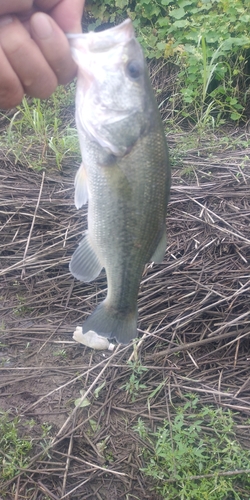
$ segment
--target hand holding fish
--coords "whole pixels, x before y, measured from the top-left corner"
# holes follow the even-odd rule
[[[15,106],[20,103],[25,94],[35,97],[46,98],[50,96],[59,84],[65,84],[72,80],[76,74],[76,65],[72,59],[68,42],[65,33],[70,32],[77,33],[81,32],[81,19],[85,0],[21,0],[0,0],[0,108],[7,109]]]

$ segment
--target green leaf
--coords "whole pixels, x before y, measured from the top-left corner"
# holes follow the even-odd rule
[[[231,98],[230,101],[230,105],[232,105],[232,106],[236,104],[237,104],[238,100],[235,98]]]
[[[96,399],[98,398],[101,391],[105,386],[106,384],[105,380],[103,383],[94,390],[94,395]]]
[[[241,117],[242,116],[238,113],[235,112],[231,113],[230,118],[235,121],[238,121]]]
[[[115,3],[118,8],[123,9],[126,7],[128,7],[128,1],[126,0],[116,0]]]
[[[156,44],[157,48],[161,51],[164,51],[166,46],[166,43],[164,42],[159,42]]]
[[[185,7],[193,4],[193,1],[191,0],[179,0],[178,5],[179,3],[179,7],[183,8]],[[194,11],[194,7],[191,8],[192,12]]]
[[[244,23],[249,23],[250,19],[250,15],[249,14],[245,14],[241,16],[240,16],[239,20]]]
[[[174,18],[179,20],[179,19],[183,18],[186,14],[184,9],[182,8],[184,7],[179,7],[181,8],[175,9],[169,12],[169,15]]]
[[[93,432],[97,432],[95,431],[99,430],[99,426],[97,422],[98,421],[96,421],[93,419],[89,419],[89,423]]]
[[[83,397],[85,393],[83,390],[80,390],[81,397],[76,399],[74,403],[76,405],[74,406],[84,407],[89,406],[91,404],[89,400],[87,398],[83,399]]]
[[[182,20],[176,21],[172,24],[172,26],[169,31],[169,32],[173,32],[177,29],[187,27],[189,24],[188,20],[184,19],[186,20]]]
[[[164,27],[169,26],[170,22],[169,17],[165,16],[166,17],[159,17],[157,21],[157,23],[160,27]]]

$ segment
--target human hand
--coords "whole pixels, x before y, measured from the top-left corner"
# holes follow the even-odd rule
[[[81,18],[85,0],[21,0],[0,0],[0,108],[7,109],[15,106],[20,103],[25,94],[35,97],[46,98],[50,96],[59,84],[65,84],[72,80],[76,73],[76,66],[71,57],[70,49],[65,32],[81,32]]]

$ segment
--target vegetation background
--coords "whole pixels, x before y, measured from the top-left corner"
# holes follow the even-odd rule
[[[138,38],[143,47],[147,58],[160,59],[163,65],[167,64],[176,67],[177,73],[175,93],[171,97],[174,113],[191,120],[195,125],[208,121],[214,125],[220,125],[229,118],[235,121],[245,119],[248,112],[249,98],[249,57],[250,42],[249,25],[250,19],[249,2],[245,0],[182,0],[178,1],[166,0],[94,0],[87,3],[87,11],[95,20],[92,24],[93,28],[103,23],[112,23],[124,19],[127,15],[132,19],[137,32]]]

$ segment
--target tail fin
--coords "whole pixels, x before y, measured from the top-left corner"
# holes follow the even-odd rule
[[[117,342],[123,344],[128,344],[132,339],[137,337],[137,310],[133,313],[122,313],[114,309],[108,305],[105,299],[87,319],[82,326],[82,333],[84,334],[91,330],[97,333],[98,335],[106,337],[109,339],[116,339]]]

